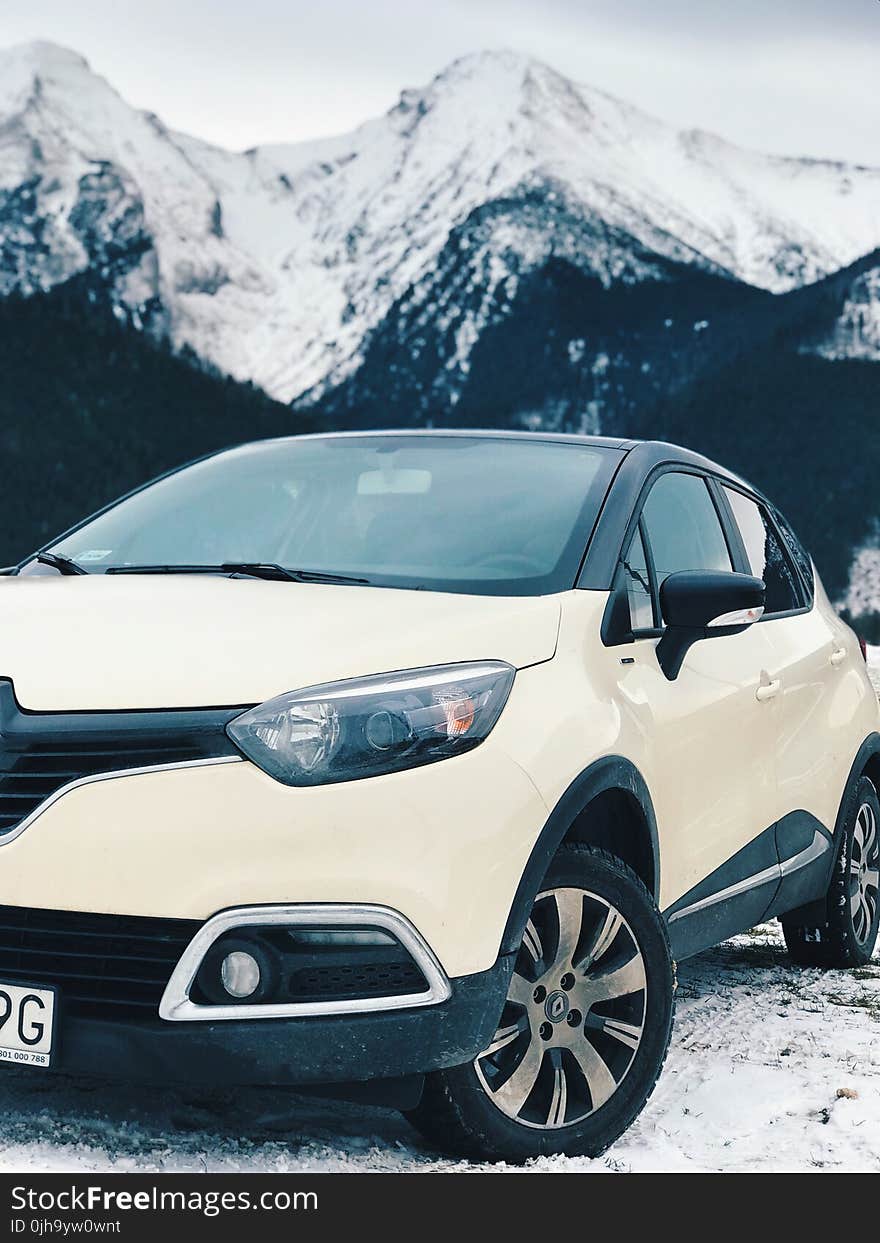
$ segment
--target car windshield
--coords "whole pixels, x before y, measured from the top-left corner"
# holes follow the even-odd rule
[[[62,538],[47,550],[94,574],[140,566],[171,573],[236,563],[352,577],[373,585],[483,594],[535,595],[571,588],[606,490],[622,453],[607,446],[487,436],[402,434],[295,438],[257,443],[213,456],[147,486]]]

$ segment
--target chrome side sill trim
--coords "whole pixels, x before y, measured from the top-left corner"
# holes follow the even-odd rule
[[[682,918],[768,883],[778,881],[780,877],[780,869],[778,863],[758,873],[743,879],[721,890],[709,895],[686,907],[672,914],[668,920],[670,924]]]
[[[806,866],[832,848],[832,841],[819,832],[815,830],[813,842],[806,848],[797,854],[780,863],[780,876],[784,877]]]
[[[240,907],[221,912],[209,919],[195,935],[181,957],[167,985],[159,1006],[160,1018],[170,1021],[208,1021],[308,1017],[394,1010],[439,1004],[451,996],[450,982],[439,962],[424,939],[404,916],[390,908],[378,905],[345,903],[322,903]],[[349,926],[378,928],[390,932],[411,955],[428,983],[428,989],[420,993],[372,998],[316,1002],[257,1004],[201,1005],[190,1000],[189,993],[205,955],[219,937],[236,927],[266,925]]]
[[[74,790],[98,782],[126,777],[232,763],[245,762],[241,756],[220,756],[102,772],[88,775],[74,780],[56,790],[41,803],[23,820],[12,830],[0,837],[0,847],[6,845],[21,835],[47,810],[65,795]]]
[[[778,881],[808,865],[832,847],[831,840],[815,829],[813,840],[809,846],[792,857],[741,880],[717,892],[707,896],[669,916],[667,923],[671,924],[682,918],[773,881]]]

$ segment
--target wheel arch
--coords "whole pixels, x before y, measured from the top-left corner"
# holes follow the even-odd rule
[[[844,825],[846,815],[853,792],[861,777],[867,776],[872,782],[880,795],[880,733],[874,732],[863,741],[852,764],[844,789],[834,828],[834,840],[838,841],[838,836]]]
[[[862,743],[850,772],[841,806],[842,811],[851,788],[860,777],[869,777],[874,783],[874,787],[880,795],[880,733],[873,733]]]
[[[572,781],[551,812],[533,848],[519,883],[504,931],[501,953],[512,953],[518,949],[533,901],[551,860],[564,841],[574,841],[599,846],[622,858],[642,879],[655,901],[659,899],[660,857],[656,819],[651,798],[644,778],[632,762],[621,756],[609,756],[594,762]]]

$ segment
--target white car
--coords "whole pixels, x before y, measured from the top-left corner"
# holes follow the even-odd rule
[[[404,432],[302,437],[256,443],[215,455],[150,484],[75,528],[0,579],[0,1060],[30,1066],[168,1082],[287,1085],[398,1105],[429,1138],[452,1152],[517,1160],[548,1152],[599,1154],[641,1111],[661,1070],[672,1026],[675,961],[777,915],[796,963],[847,968],[870,958],[878,927],[879,712],[857,639],[831,609],[810,561],[778,510],[741,480],[690,452],[663,444],[547,435]]]

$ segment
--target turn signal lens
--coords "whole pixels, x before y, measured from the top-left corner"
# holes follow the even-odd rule
[[[463,695],[442,697],[440,703],[444,711],[446,736],[450,738],[464,737],[473,726],[476,716],[476,708],[471,697]]]

